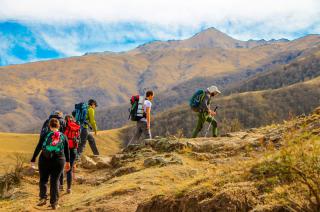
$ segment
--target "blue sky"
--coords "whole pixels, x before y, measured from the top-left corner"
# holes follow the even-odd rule
[[[271,0],[267,1],[249,0],[190,0],[186,1],[178,0],[126,0],[67,0],[57,0],[53,1],[45,0],[0,0],[0,65],[17,64],[41,60],[82,55],[88,52],[117,51],[125,51],[147,42],[159,40],[185,39],[209,27],[214,27],[239,40],[283,38],[294,39],[309,34],[320,34],[320,0]]]

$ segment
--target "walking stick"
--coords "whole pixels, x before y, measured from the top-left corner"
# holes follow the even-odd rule
[[[212,120],[209,125],[205,134],[205,138],[206,138],[208,131],[209,131],[212,124]],[[214,110],[215,113],[218,108],[218,106],[216,106]]]

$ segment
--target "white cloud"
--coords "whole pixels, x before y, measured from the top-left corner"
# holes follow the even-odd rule
[[[311,33],[320,34],[320,0],[271,0],[267,1],[251,0],[121,0],[0,0],[0,21],[15,20],[24,24],[50,47],[58,51],[61,55],[68,56],[80,55],[86,52],[99,51],[117,51],[128,50],[140,44],[153,40],[184,39],[193,35],[201,30],[212,26],[240,40],[257,39],[287,38],[292,39]],[[5,45],[0,43],[0,56],[4,54]],[[129,39],[133,42],[125,42]],[[23,48],[33,48],[27,46]]]
[[[168,25],[186,24],[187,25],[197,25],[204,22],[213,23],[220,23],[229,20],[256,21],[277,20],[281,20],[281,22],[293,24],[297,21],[302,23],[310,21],[314,18],[319,17],[320,9],[320,5],[318,0],[271,0],[267,1],[251,0],[155,0],[53,0],[0,0],[0,19],[13,19],[24,20],[47,21],[58,21],[91,20],[107,22],[130,21],[147,22],[155,24]]]

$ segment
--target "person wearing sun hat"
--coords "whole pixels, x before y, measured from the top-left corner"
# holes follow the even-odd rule
[[[212,126],[212,133],[213,137],[217,137],[218,133],[217,122],[214,117],[216,115],[216,111],[211,110],[210,108],[211,98],[218,96],[221,92],[215,85],[208,87],[204,92],[203,96],[199,105],[198,114],[198,119],[197,124],[192,134],[193,138],[197,137],[198,133],[202,130],[203,126],[206,121],[210,123]]]

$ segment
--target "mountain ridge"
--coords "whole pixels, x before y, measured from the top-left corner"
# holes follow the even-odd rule
[[[202,48],[185,50],[181,48],[145,51],[132,51],[119,54],[91,55],[24,64],[0,67],[1,78],[0,83],[0,97],[2,102],[8,101],[8,105],[0,104],[0,130],[25,132],[29,126],[23,124],[23,116],[30,121],[30,126],[39,126],[51,110],[59,109],[65,112],[71,111],[76,102],[85,101],[90,98],[96,98],[100,104],[107,108],[127,103],[128,96],[142,92],[145,88],[152,89],[157,93],[163,92],[175,86],[199,77],[214,79],[215,78],[228,79],[229,76],[248,72],[245,70],[254,70],[263,71],[270,66],[285,64],[310,49],[319,45],[320,36],[312,36],[291,42],[262,45],[252,48],[234,48],[229,49],[217,48]],[[10,105],[12,110],[7,110]]]

